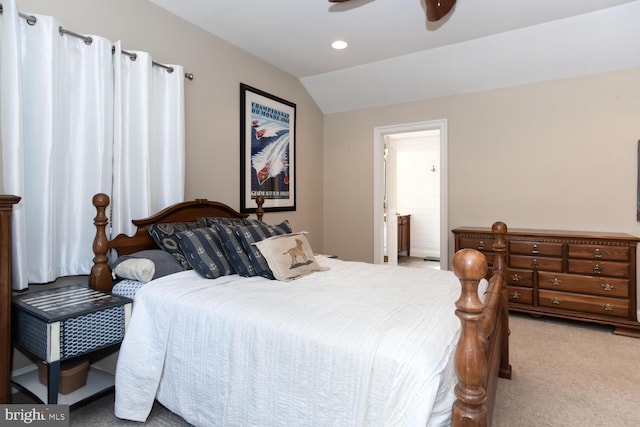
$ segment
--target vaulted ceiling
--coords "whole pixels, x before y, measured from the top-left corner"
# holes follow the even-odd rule
[[[640,66],[640,0],[459,0],[447,17],[435,23],[427,22],[423,0],[354,0],[344,3],[331,3],[326,0],[149,0],[222,39],[276,66],[298,78],[325,114],[527,83]],[[334,50],[329,46],[336,38],[349,42],[345,50]]]

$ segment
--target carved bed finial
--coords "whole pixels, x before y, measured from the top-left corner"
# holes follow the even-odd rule
[[[488,270],[487,261],[483,254],[474,249],[463,249],[455,253],[453,260],[453,269],[461,284],[462,288],[460,297],[456,303],[456,316],[461,320],[461,338],[455,351],[455,363],[458,382],[455,388],[456,399],[452,411],[452,426],[458,426],[471,425],[479,427],[486,426],[487,416],[487,409],[485,405],[487,398],[485,387],[487,368],[487,362],[483,345],[480,339],[480,331],[484,305],[480,300],[478,294],[478,285],[481,279],[485,277]]]
[[[93,260],[93,264],[89,278],[89,287],[99,290],[109,292],[111,289],[112,280],[107,253],[109,249],[109,241],[106,232],[106,227],[108,223],[108,218],[106,214],[106,209],[110,202],[109,196],[103,193],[99,193],[94,196],[92,200],[97,212],[94,222],[96,229],[96,234],[94,238],[93,245],[94,256]]]
[[[259,221],[263,221],[262,220],[264,213],[263,205],[265,201],[265,197],[261,195],[257,195],[255,200],[258,207],[257,206],[256,213],[257,218]]]

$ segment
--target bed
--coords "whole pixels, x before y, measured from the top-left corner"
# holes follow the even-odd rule
[[[481,253],[467,248],[454,254],[452,272],[351,262],[320,256],[314,257],[315,271],[294,280],[270,280],[262,276],[242,277],[234,273],[207,280],[194,270],[182,271],[156,278],[141,286],[135,295],[133,315],[119,354],[116,378],[116,416],[136,421],[145,421],[155,399],[193,425],[417,425],[490,426],[498,377],[510,378],[508,311],[505,279],[506,225],[497,221],[493,226],[496,253],[489,281],[487,261]],[[125,258],[147,250],[158,250],[158,244],[148,231],[155,225],[192,222],[200,218],[225,218],[231,221],[247,221],[247,216],[222,203],[199,199],[174,205],[150,217],[133,221],[138,231],[132,236],[107,237],[109,197],[103,193],[94,196],[96,236],[93,243],[94,263],[89,278],[89,287],[111,292],[115,283],[111,268],[115,254]],[[257,221],[263,221],[262,200],[258,200]],[[267,242],[283,237],[273,235]]]

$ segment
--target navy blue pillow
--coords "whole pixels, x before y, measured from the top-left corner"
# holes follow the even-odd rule
[[[249,259],[257,275],[273,280],[276,279],[268,265],[268,263],[260,251],[253,243],[257,242],[276,235],[287,234],[291,233],[291,227],[286,219],[283,223],[273,226],[264,223],[259,221],[251,222],[247,225],[236,226],[235,231],[241,244]]]
[[[203,228],[199,229],[185,231],[175,234],[180,248],[191,267],[195,270],[202,276],[208,279],[213,279],[227,275],[234,274],[235,271],[227,259],[224,252],[219,244],[219,237],[217,231],[211,228]]]
[[[244,225],[254,226],[261,227],[269,228],[275,230],[279,234],[288,234],[292,232],[292,229],[287,219],[277,225],[270,225],[256,219],[244,219],[243,222]]]
[[[206,227],[212,227],[217,224],[230,225],[232,226],[244,224],[245,218],[216,217],[201,217],[196,219],[196,221]]]
[[[159,247],[173,255],[180,263],[184,269],[192,269],[179,247],[178,241],[175,235],[180,232],[193,229],[202,228],[203,226],[197,222],[181,222],[159,223],[146,226],[146,229]]]
[[[235,231],[235,227],[230,225],[218,224],[214,224],[213,228],[219,233],[222,248],[227,259],[233,268],[240,276],[249,277],[256,276],[256,272],[238,236]]]

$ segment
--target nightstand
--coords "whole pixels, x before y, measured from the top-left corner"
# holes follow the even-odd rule
[[[12,296],[14,344],[32,354],[47,364],[48,387],[38,384],[37,372],[12,378],[13,382],[27,389],[47,404],[57,404],[59,395],[60,366],[61,362],[118,344],[122,341],[131,313],[132,299],[91,289],[83,285],[73,285]],[[113,386],[113,381],[102,382],[97,388],[86,386],[78,390],[87,389],[80,393],[73,392],[72,400],[81,400]],[[46,388],[46,393],[41,392]]]

